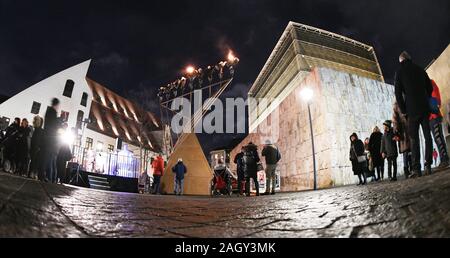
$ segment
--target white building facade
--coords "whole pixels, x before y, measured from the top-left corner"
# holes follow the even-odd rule
[[[91,60],[88,60],[60,72],[37,83],[12,97],[0,104],[0,117],[5,117],[12,121],[15,117],[26,118],[30,123],[37,114],[44,118],[47,109],[53,98],[58,98],[61,102],[59,114],[73,134],[72,149],[76,158],[75,162],[81,162],[85,171],[110,174],[115,168],[110,163],[117,163],[122,157],[131,163],[130,173],[122,176],[135,177],[149,167],[150,158],[161,150],[162,127],[160,121],[152,113],[145,111],[134,103],[122,97],[96,82],[86,77]],[[88,117],[92,121],[88,124],[83,123]]]

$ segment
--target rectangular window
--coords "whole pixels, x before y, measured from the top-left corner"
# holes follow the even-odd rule
[[[86,141],[85,146],[86,149],[92,149],[93,147],[93,139],[88,137],[86,137]]]
[[[114,152],[114,145],[109,144],[108,147],[108,152]]]
[[[69,97],[70,98],[72,97],[72,93],[74,88],[74,81],[72,80],[67,80],[64,88],[63,96]]]
[[[104,148],[103,142],[99,141],[97,143],[96,150],[99,151],[103,151],[103,146]]]
[[[82,122],[84,118],[84,112],[80,110],[79,109],[77,116],[76,128],[78,129],[82,129]]]
[[[61,111],[61,118],[64,123],[67,123],[69,118],[69,112],[63,111]]]
[[[33,114],[37,114],[35,115],[39,114],[41,105],[41,103],[34,101],[33,102],[32,107],[31,109],[31,113]]]
[[[87,106],[87,103],[88,95],[85,91],[82,95],[82,97],[80,105],[81,105],[85,107]]]

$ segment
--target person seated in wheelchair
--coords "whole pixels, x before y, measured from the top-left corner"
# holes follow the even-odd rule
[[[228,167],[227,167],[222,159],[219,159],[218,163],[214,168],[214,175],[213,182],[216,187],[218,187],[219,180],[220,181],[226,182],[225,183],[228,189],[231,186],[232,182],[233,175]]]

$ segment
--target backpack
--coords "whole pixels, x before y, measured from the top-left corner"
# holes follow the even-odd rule
[[[281,154],[278,148],[276,149],[277,153],[277,161],[278,163],[281,159]]]
[[[256,165],[256,160],[254,156],[252,151],[245,151],[243,156],[242,158],[242,162],[244,166],[252,166]]]

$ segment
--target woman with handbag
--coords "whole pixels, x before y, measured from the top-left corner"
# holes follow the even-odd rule
[[[352,163],[352,169],[354,173],[354,175],[358,176],[359,181],[358,185],[365,185],[367,182],[365,173],[364,173],[367,168],[367,162],[365,154],[364,144],[358,137],[356,133],[353,133],[350,137],[351,144],[350,151],[350,160]]]

